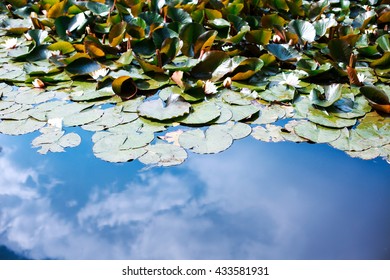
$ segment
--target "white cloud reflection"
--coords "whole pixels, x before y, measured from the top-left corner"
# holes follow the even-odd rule
[[[349,174],[337,174],[321,177],[323,171],[330,163],[318,162],[307,170],[307,162],[303,161],[291,165],[289,157],[268,150],[269,146],[257,146],[245,144],[215,156],[193,156],[183,167],[148,171],[128,180],[112,192],[108,186],[100,185],[92,189],[85,188],[87,200],[82,202],[75,197],[64,204],[73,211],[57,210],[52,195],[58,190],[49,188],[46,192],[39,191],[39,174],[42,169],[20,168],[12,159],[12,152],[0,156],[1,175],[0,180],[0,244],[32,258],[85,259],[288,259],[327,258],[383,258],[389,255],[389,242],[382,243],[390,233],[389,223],[380,220],[388,220],[389,200],[389,193],[378,187],[376,196],[359,186],[348,187]],[[373,209],[354,214],[360,201],[376,201],[377,197],[383,200]],[[362,191],[356,197],[350,193],[353,188]],[[126,165],[114,169],[120,173],[126,170]],[[63,183],[56,188],[73,188]],[[96,185],[95,181],[86,180],[85,184]],[[377,180],[389,179],[388,174]]]

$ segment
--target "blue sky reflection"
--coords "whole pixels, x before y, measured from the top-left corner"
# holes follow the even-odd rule
[[[238,141],[229,150],[217,155],[198,156],[193,154],[183,165],[172,168],[154,168],[142,171],[142,165],[136,162],[125,164],[113,164],[94,159],[88,142],[66,153],[41,156],[29,147],[27,138],[0,136],[0,145],[4,148],[0,158],[0,245],[28,258],[81,259],[390,259],[390,206],[389,165],[382,160],[370,161],[349,158],[341,152],[324,145],[316,145],[285,143],[262,143],[249,139]]]

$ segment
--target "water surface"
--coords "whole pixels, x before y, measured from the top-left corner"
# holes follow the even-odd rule
[[[39,155],[29,144],[34,135],[15,137],[0,135],[0,144],[3,148],[0,159],[0,258],[69,259],[390,259],[390,182],[389,164],[382,160],[366,161],[352,158],[326,145],[285,143],[263,143],[249,138],[235,142],[231,149],[216,155],[190,155],[188,160],[179,167],[145,169],[138,161],[122,164],[108,163],[94,158],[89,140],[84,140],[81,146],[59,154]]]

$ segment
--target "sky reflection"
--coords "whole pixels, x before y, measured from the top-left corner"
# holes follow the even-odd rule
[[[228,150],[220,154],[201,156],[192,154],[183,165],[172,168],[153,168],[145,171],[140,163],[113,164],[94,159],[88,142],[65,153],[42,156],[29,147],[29,137],[11,137],[0,135],[0,144],[3,148],[0,158],[0,245],[28,258],[79,259],[390,259],[390,206],[389,165],[382,160],[370,161],[349,158],[341,152],[324,145],[284,143],[260,143],[249,138],[237,142]],[[0,257],[5,258],[0,247]]]

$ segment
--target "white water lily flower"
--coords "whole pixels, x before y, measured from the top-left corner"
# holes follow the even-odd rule
[[[97,70],[92,72],[90,75],[91,75],[93,79],[98,80],[104,77],[108,74],[109,70],[108,68],[101,68]]]
[[[367,80],[367,76],[363,75],[365,74],[359,73],[358,72],[357,76],[360,83],[362,83]]]
[[[51,118],[53,119],[48,119],[47,124],[48,122],[48,125],[55,128],[59,130],[62,130],[62,124],[63,118]]]
[[[45,86],[44,82],[39,79],[34,79],[32,83],[35,88],[44,88]]]
[[[282,76],[283,80],[278,83],[281,85],[287,85],[298,88],[302,86],[299,86],[299,81],[300,83],[299,77],[293,73],[291,73],[287,75],[284,73],[282,73]]]
[[[232,48],[234,47],[231,45],[224,45],[226,46],[222,46],[222,50],[226,52],[228,51]]]
[[[212,94],[217,93],[217,87],[214,83],[209,80],[204,83],[204,90],[205,94]]]
[[[250,89],[246,88],[242,88],[240,92],[244,97],[250,97],[254,99],[256,99],[258,97],[258,93],[255,91],[251,91]]]
[[[9,38],[11,39],[7,39],[2,45],[7,49],[12,49],[16,48],[18,44],[17,43],[17,38]]]

